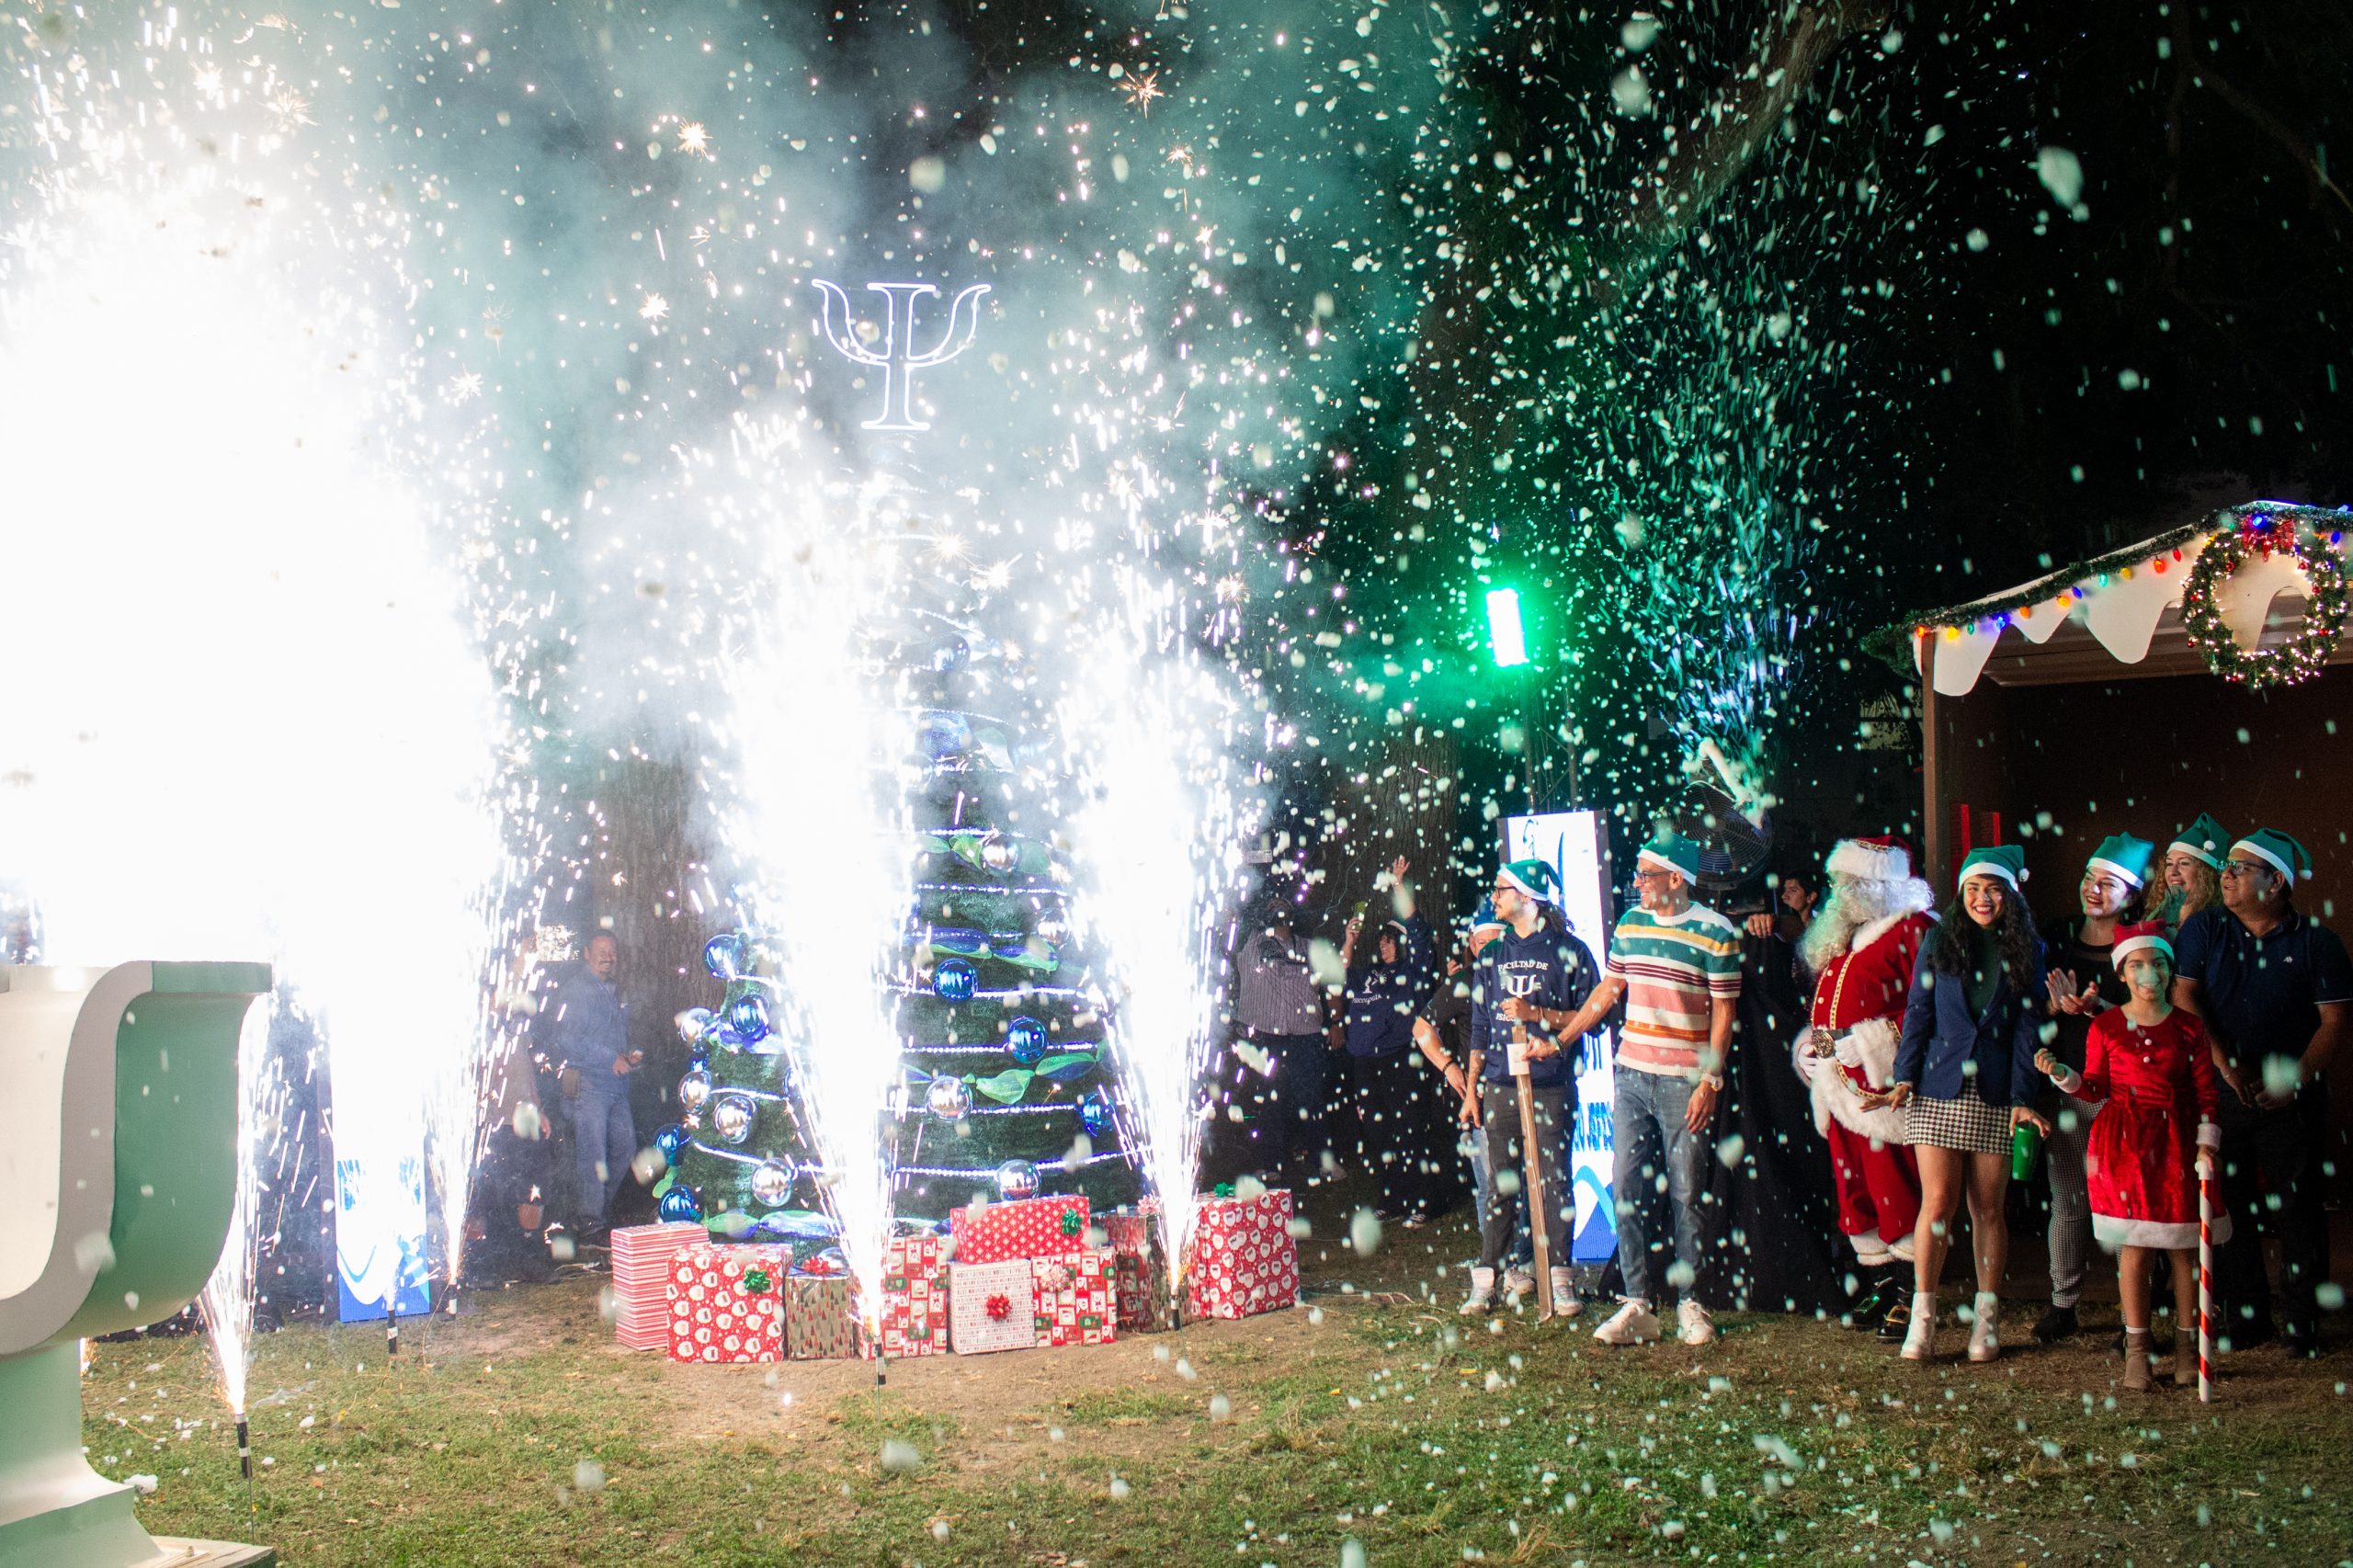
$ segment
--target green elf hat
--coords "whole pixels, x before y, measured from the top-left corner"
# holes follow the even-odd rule
[[[1550,864],[1540,858],[1530,858],[1506,862],[1501,867],[1500,874],[1504,881],[1525,896],[1539,902],[1550,902],[1555,897],[1558,884],[1557,874]]]
[[[2244,852],[2257,858],[2276,869],[2291,888],[2299,878],[2309,878],[2312,872],[2310,857],[2303,846],[2292,837],[2277,830],[2256,829],[2231,846],[2231,852],[2234,857]]]
[[[1688,882],[1696,882],[1700,868],[1700,846],[1693,841],[1676,834],[1665,834],[1645,844],[1638,853],[1638,863],[1679,874]]]
[[[2137,889],[2144,885],[2154,847],[2152,843],[2128,834],[2116,834],[2105,838],[2086,863],[2086,873],[2107,872],[2114,874]]]
[[[1471,922],[1470,932],[1474,937],[1482,931],[1500,932],[1508,928],[1507,924],[1495,915],[1492,897],[1482,900]]]
[[[1969,850],[1962,862],[1956,881],[1964,881],[1972,876],[1984,876],[1998,879],[2017,891],[2027,876],[2022,847],[2016,846],[1986,846]]]
[[[2231,840],[2229,835],[2211,814],[2201,813],[2166,848],[2167,855],[2178,851],[2188,855],[2219,870]]]

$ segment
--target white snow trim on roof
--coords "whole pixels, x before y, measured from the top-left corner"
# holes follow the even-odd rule
[[[2049,640],[2066,619],[2080,619],[2094,638],[2120,664],[2136,665],[2146,657],[2154,631],[2166,608],[2179,606],[2188,575],[2205,542],[2201,537],[2185,543],[2181,562],[2168,561],[2161,574],[2143,564],[2129,579],[2114,574],[2107,585],[2089,587],[2085,599],[2074,600],[2069,591],[2075,585],[2047,577],[2051,597],[2035,600],[2029,617],[1984,613],[1969,622],[1972,606],[1953,612],[1961,635],[1947,639],[1938,629],[1933,687],[1938,695],[1959,697],[1972,689],[2006,630],[2016,631],[2038,646]],[[2216,607],[2240,649],[2255,648],[2277,597],[2297,600],[2299,614],[2307,585],[2293,560],[2285,554],[2247,560],[2216,588]],[[2011,590],[1977,601],[1981,606],[2009,596]],[[1920,662],[1920,648],[1915,640],[1915,667]]]

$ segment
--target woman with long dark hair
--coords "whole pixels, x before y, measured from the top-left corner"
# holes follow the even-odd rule
[[[2049,1123],[2030,1104],[2040,1081],[2033,1062],[2042,1009],[2044,965],[2041,943],[2019,894],[2024,854],[2014,846],[1972,850],[1961,868],[1961,890],[1916,959],[1893,1080],[1887,1091],[1863,1098],[1866,1106],[1901,1107],[1921,1175],[1922,1200],[1914,1239],[1915,1294],[1903,1357],[1922,1361],[1933,1356],[1937,1287],[1964,1190],[1970,1210],[1977,1285],[1968,1352],[1971,1361],[1991,1361],[1999,1355],[1999,1289],[2006,1267],[2007,1237],[2005,1210],[2014,1128],[2024,1122],[2048,1132]]]

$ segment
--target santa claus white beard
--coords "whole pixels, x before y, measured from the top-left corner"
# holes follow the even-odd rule
[[[1918,884],[1902,881],[1843,881],[1838,883],[1799,940],[1798,956],[1809,973],[1819,975],[1830,961],[1846,953],[1857,930],[1890,916],[1919,906],[1915,891]]]

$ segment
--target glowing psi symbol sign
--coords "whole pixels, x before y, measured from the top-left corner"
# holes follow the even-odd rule
[[[978,300],[991,290],[988,284],[969,285],[952,300],[948,327],[937,347],[918,354],[913,347],[916,301],[939,292],[934,285],[920,283],[869,283],[868,290],[884,295],[888,311],[879,352],[860,340],[854,326],[849,299],[842,289],[829,281],[814,280],[823,297],[823,330],[827,340],[838,353],[854,362],[880,368],[883,375],[881,416],[863,424],[869,430],[915,431],[929,429],[929,423],[914,418],[911,403],[915,372],[945,363],[958,356],[973,342],[979,324]]]

